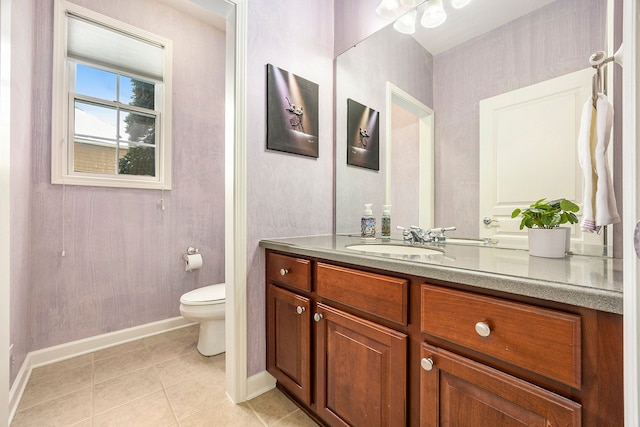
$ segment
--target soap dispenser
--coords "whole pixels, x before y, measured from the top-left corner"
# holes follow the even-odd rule
[[[361,236],[363,241],[375,241],[375,218],[372,213],[372,204],[365,204],[365,209],[361,221]]]
[[[381,235],[382,239],[386,240],[390,240],[391,234],[391,216],[390,211],[391,205],[384,205],[383,208],[382,218],[381,225]]]

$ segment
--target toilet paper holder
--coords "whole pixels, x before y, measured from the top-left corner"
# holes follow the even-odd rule
[[[201,268],[203,264],[202,256],[199,253],[198,249],[191,246],[187,248],[187,252],[182,255],[185,265],[185,271],[191,271],[196,270]]]

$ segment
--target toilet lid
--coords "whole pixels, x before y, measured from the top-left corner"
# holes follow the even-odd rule
[[[217,301],[221,303],[225,301],[225,286],[224,282],[219,284],[211,285],[195,289],[186,293],[180,298],[180,302],[184,304],[197,305],[211,303]]]

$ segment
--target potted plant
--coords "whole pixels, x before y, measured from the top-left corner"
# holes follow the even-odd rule
[[[569,228],[564,228],[558,227],[562,224],[573,224],[579,222],[575,213],[579,211],[579,206],[569,200],[563,198],[547,202],[544,198],[533,203],[527,208],[522,210],[518,208],[513,211],[511,217],[521,216],[520,229],[528,228],[529,238],[529,249],[530,255],[543,257],[556,258],[560,258],[564,257],[567,250],[567,244],[569,240]]]

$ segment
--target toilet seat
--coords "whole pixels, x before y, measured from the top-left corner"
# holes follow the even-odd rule
[[[181,304],[193,306],[202,305],[208,305],[221,304],[225,303],[225,283],[220,283],[195,289],[184,294],[180,299]]]

